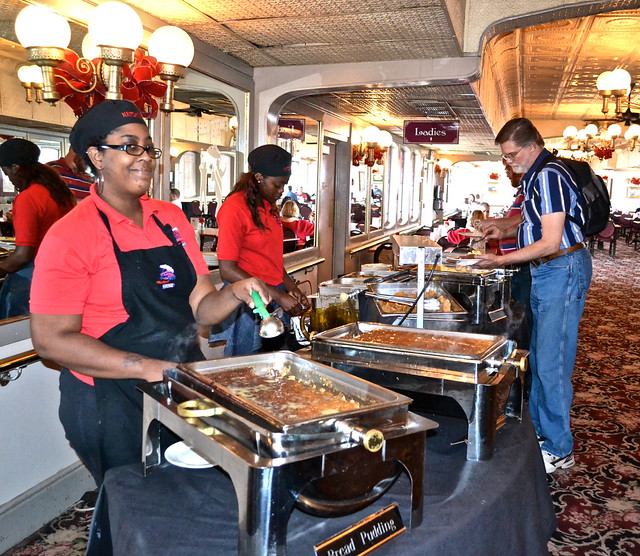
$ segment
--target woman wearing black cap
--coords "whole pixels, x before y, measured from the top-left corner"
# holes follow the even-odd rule
[[[288,315],[296,316],[302,313],[308,305],[308,300],[284,269],[283,245],[284,235],[276,202],[282,194],[291,174],[291,154],[276,145],[263,145],[250,152],[248,158],[250,171],[242,175],[222,205],[217,216],[219,229],[217,252],[220,274],[225,283],[233,283],[252,276],[260,278],[265,284],[274,302],[286,312],[284,320],[288,321]],[[228,320],[214,328],[211,340],[226,340],[225,356],[249,354],[260,351],[262,347],[256,316],[241,306]]]
[[[16,242],[16,250],[0,262],[0,275],[6,275],[0,294],[0,319],[29,314],[29,296],[34,266],[33,261],[45,234],[53,223],[70,211],[76,203],[74,196],[56,172],[47,166],[38,162],[40,151],[39,147],[31,141],[19,138],[12,138],[0,145],[0,166],[19,192],[14,201],[12,211]]]
[[[139,109],[127,101],[103,101],[77,120],[70,137],[75,152],[82,153],[97,179],[88,197],[49,233],[36,262],[31,301],[31,324],[33,344],[39,354],[69,369],[60,374],[60,417],[71,444],[99,484],[107,468],[141,461],[140,438],[142,427],[142,395],[135,388],[140,382],[162,380],[164,371],[177,363],[204,359],[197,343],[197,326],[217,323],[244,302],[253,305],[250,295],[255,289],[267,303],[271,297],[258,279],[245,280],[219,292],[213,285],[192,228],[181,209],[168,202],[152,199],[147,196],[160,150],[155,148]]]

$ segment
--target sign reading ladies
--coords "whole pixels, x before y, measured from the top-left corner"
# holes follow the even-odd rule
[[[457,144],[459,141],[459,122],[455,121],[413,121],[404,121],[404,143],[435,144]]]

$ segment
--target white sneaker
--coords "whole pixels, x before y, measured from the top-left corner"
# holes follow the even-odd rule
[[[554,455],[550,453],[545,450],[541,450],[542,455],[545,466],[546,473],[549,474],[554,472],[559,469],[567,469],[575,465],[575,461],[572,452],[567,455],[563,457],[559,457]]]

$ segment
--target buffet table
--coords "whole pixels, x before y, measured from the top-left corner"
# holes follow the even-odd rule
[[[527,413],[522,422],[510,421],[496,433],[494,458],[486,461],[467,461],[465,443],[453,444],[466,434],[467,420],[428,414],[441,425],[427,437],[424,494],[424,521],[415,529],[408,528],[410,509],[410,481],[404,473],[376,503],[351,515],[328,518],[313,517],[294,508],[288,524],[287,547],[289,555],[315,554],[312,547],[396,501],[407,530],[376,550],[375,554],[430,555],[547,554],[547,542],[557,526],[539,448]],[[105,512],[107,499],[114,554],[156,555],[161,554],[208,555],[237,554],[238,530],[238,514],[236,498],[230,478],[217,468],[203,469],[185,469],[164,463],[145,478],[142,473],[142,465],[135,465],[113,469],[107,473],[97,513]]]

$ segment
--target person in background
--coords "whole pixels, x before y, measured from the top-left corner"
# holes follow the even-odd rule
[[[100,486],[106,470],[141,461],[142,395],[136,385],[163,379],[163,371],[174,368],[177,363],[204,360],[197,341],[197,327],[219,322],[244,302],[253,305],[251,294],[255,290],[267,302],[271,301],[265,286],[257,279],[240,281],[220,292],[215,288],[191,227],[183,212],[168,202],[147,197],[160,151],[154,147],[145,119],[132,102],[104,100],[90,109],[75,124],[69,137],[75,151],[81,153],[97,178],[88,197],[48,232],[37,258],[31,298],[31,329],[33,345],[39,355],[64,367],[60,375],[60,418],[69,442]]]
[[[530,334],[533,319],[530,306],[531,286],[530,264],[528,262],[510,266],[515,271],[511,278],[511,298],[521,306],[524,313],[516,338],[519,348],[529,350]],[[505,171],[515,192],[514,201],[503,217],[497,221],[503,224],[518,225],[522,222],[522,205],[524,198],[522,187],[520,182],[523,174],[514,172],[511,166],[505,162]],[[504,255],[516,251],[516,237],[503,237],[499,242],[499,253]],[[525,373],[525,379],[527,386],[526,390],[530,390],[531,373]],[[479,229],[484,229],[484,223]]]
[[[480,210],[483,212],[484,216],[484,220],[489,219],[490,217],[490,206],[487,202],[482,202],[480,205]]]
[[[474,210],[469,216],[467,220],[467,224],[465,228],[449,230],[446,237],[446,243],[442,241],[441,246],[443,243],[445,247],[460,246],[463,242],[465,246],[469,244],[469,236],[464,234],[468,234],[476,232],[478,227],[484,220],[484,212],[480,210]]]
[[[75,196],[78,201],[82,200],[88,196],[90,186],[94,183],[94,179],[90,175],[86,173],[86,166],[81,156],[76,153],[73,148],[69,148],[67,154],[63,157],[57,160],[46,163],[49,166],[56,170],[66,184]]]
[[[552,159],[539,132],[527,118],[516,118],[506,123],[498,134],[495,141],[500,147],[504,161],[511,165],[513,172],[525,174],[521,181],[524,195],[521,223],[514,225],[515,220],[505,223],[498,219],[489,221],[484,229],[485,238],[500,239],[517,235],[517,250],[501,255],[487,253],[476,257],[482,259],[476,266],[488,268],[530,263],[532,286],[530,301],[533,318],[529,360],[532,377],[529,407],[547,473],[572,467],[574,463],[570,415],[573,393],[571,380],[575,363],[579,326],[592,276],[591,259],[580,224],[584,224],[585,218],[579,202],[579,189],[570,171],[559,161]]]
[[[300,212],[297,203],[288,199],[282,206],[281,211],[281,218],[283,226],[292,230],[298,239],[298,248],[304,247],[307,241],[308,237],[313,237],[315,230],[315,225],[311,222],[300,218]]]
[[[171,203],[172,203],[181,209],[182,209],[182,203],[180,199],[181,194],[179,190],[175,188],[171,188],[170,190],[169,199]]]
[[[44,237],[51,226],[75,206],[76,200],[73,194],[58,174],[49,166],[39,163],[40,149],[33,142],[19,138],[11,138],[0,145],[0,166],[18,192],[13,204],[12,212],[15,235],[15,250],[0,262],[0,274],[6,276],[0,292],[0,320],[29,313],[29,298],[34,266],[34,259],[39,250]]]
[[[304,192],[302,186],[301,186],[297,188],[296,197],[298,204],[306,204],[310,202],[311,202],[311,197],[308,193]]]
[[[218,211],[218,242],[217,251],[220,274],[225,283],[225,287],[245,278],[256,276],[266,283],[271,299],[284,310],[283,322],[289,325],[289,316],[301,315],[309,305],[306,297],[284,269],[283,240],[283,227],[276,203],[282,194],[291,174],[291,154],[276,145],[263,145],[250,152],[248,158],[250,171],[242,174]],[[209,341],[215,342],[226,340],[225,356],[241,355],[255,353],[264,348],[259,333],[259,319],[250,309],[240,308],[235,314],[213,330]]]
[[[292,187],[291,185],[287,185],[287,190],[284,195],[283,197],[283,201],[290,200],[297,203],[297,194],[292,191]]]

